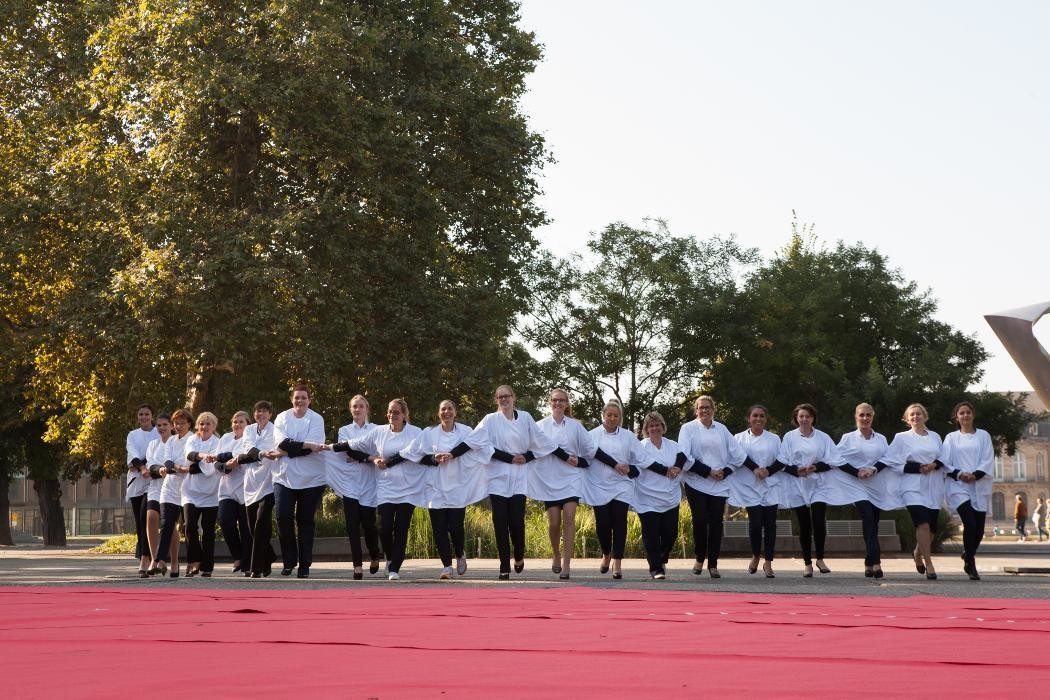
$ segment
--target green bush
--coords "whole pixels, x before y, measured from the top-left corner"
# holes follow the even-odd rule
[[[907,510],[894,510],[892,514],[901,543],[902,551],[911,554],[916,546],[915,528]],[[939,510],[937,528],[931,548],[933,552],[939,552],[943,543],[957,537],[957,528],[951,521],[949,512],[943,508]]]

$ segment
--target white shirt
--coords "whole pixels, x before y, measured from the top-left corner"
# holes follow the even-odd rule
[[[147,466],[159,465],[162,466],[167,459],[168,449],[168,444],[172,436],[169,435],[168,441],[162,440],[159,436],[155,439],[151,441],[147,447],[146,454]],[[165,478],[148,478],[147,501],[155,501],[160,502],[160,494]]]
[[[926,435],[920,435],[911,430],[897,433],[890,445],[883,462],[900,474],[900,491],[902,500],[905,505],[917,505],[939,510],[944,502],[946,469],[937,469],[927,474],[909,474],[904,472],[906,462],[931,463],[939,458],[942,445],[939,434],[929,429]]]
[[[467,425],[455,423],[451,431],[445,431],[440,424],[426,428],[401,454],[404,458],[419,461],[426,455],[432,455],[443,452],[450,452],[461,443],[468,445],[470,450],[444,464],[426,467],[429,484],[425,506],[432,509],[447,508],[461,508],[484,499],[489,490],[486,466],[491,459],[493,452],[483,433],[477,433]]]
[[[735,507],[773,506],[780,505],[780,480],[794,478],[789,475],[779,472],[761,479],[744,466],[735,470],[727,479],[730,489],[729,503]],[[744,449],[747,456],[760,467],[768,468],[776,460],[781,444],[779,436],[767,430],[756,436],[748,429],[733,436]]]
[[[950,508],[956,509],[968,500],[976,511],[989,512],[993,487],[994,465],[995,454],[990,436],[984,429],[976,429],[975,433],[952,432],[945,437],[940,456],[948,471],[958,470],[962,472],[973,473],[977,471],[983,471],[985,476],[971,484],[954,480],[947,481],[947,491]]]
[[[326,470],[326,480],[330,487],[340,496],[357,500],[361,506],[372,507],[377,506],[376,493],[376,469],[371,461],[361,462],[342,452],[324,451]],[[352,422],[339,428],[336,442],[347,442],[366,436],[376,425],[367,421],[361,425]]]
[[[635,482],[626,475],[621,475],[614,469],[596,459],[590,468],[585,470],[581,501],[592,506],[601,506],[616,500],[629,504],[634,502]],[[634,434],[620,427],[610,434],[602,424],[589,431],[596,450],[600,449],[619,463],[638,467],[645,460],[640,444]]]
[[[430,495],[428,492],[430,488],[428,468],[411,459],[407,459],[385,469],[376,469],[376,499],[379,504],[409,503],[416,506],[425,507]],[[420,428],[406,423],[401,431],[395,433],[388,424],[375,426],[364,436],[349,441],[350,448],[372,455],[381,456],[388,460],[406,450],[422,433]]]
[[[844,464],[832,439],[822,431],[814,428],[810,436],[806,437],[796,428],[784,436],[777,459],[783,464],[800,468],[821,462],[833,467]],[[834,495],[831,487],[826,483],[830,471],[810,474],[805,476],[797,477],[785,472],[781,481],[781,508],[794,508],[818,502],[825,502]]]
[[[528,494],[530,498],[541,501],[555,501],[573,497],[581,498],[586,469],[571,465],[552,453],[537,459],[528,466]],[[571,456],[581,457],[587,460],[589,464],[588,468],[607,468],[601,464],[595,465],[593,458],[596,449],[589,433],[579,420],[565,415],[561,423],[556,422],[551,415],[538,422],[540,429],[556,447],[560,447]]]
[[[187,474],[177,473],[173,470],[164,477],[158,502],[182,506],[182,490]],[[167,443],[167,452],[164,456],[166,461],[171,461],[177,466],[189,466],[185,456],[185,446],[194,433],[188,432],[181,438],[176,434],[172,434]]]
[[[225,473],[225,463],[216,462],[215,466],[220,475],[218,496],[220,500],[233,500],[242,505],[245,503],[244,486],[245,465],[238,464],[229,474]],[[229,453],[236,457],[246,452],[244,445],[248,439],[247,427],[239,440],[232,431],[223,435],[216,450],[216,454]]]
[[[257,461],[240,466],[244,470],[243,483],[244,498],[246,505],[251,505],[273,493],[273,474],[276,468],[276,460],[261,459]],[[246,427],[244,440],[241,446],[243,455],[255,448],[261,453],[268,452],[276,448],[275,429],[273,422],[268,422],[260,432],[257,422]]]
[[[556,447],[540,429],[531,415],[527,411],[516,409],[516,418],[508,419],[500,412],[494,412],[486,415],[475,429],[476,433],[495,449],[499,449],[512,455],[525,453],[531,451],[536,458],[544,457],[554,451]],[[528,463],[520,465],[513,464],[490,458],[486,466],[488,494],[505,497],[527,494],[528,486],[527,470],[531,467]]]
[[[150,480],[142,477],[138,471],[131,471],[130,466],[133,459],[145,459],[148,445],[160,436],[154,426],[149,431],[138,428],[129,432],[126,441],[126,449],[127,453],[126,466],[129,467],[126,478],[126,498],[129,499],[140,496],[147,492]]]
[[[200,473],[189,473],[184,482],[182,492],[182,505],[192,504],[199,508],[218,507],[218,493],[220,474],[215,463],[210,463],[200,459],[199,463]],[[193,434],[186,443],[184,451],[188,463],[190,454],[194,452],[211,454],[216,453],[220,438],[214,434],[207,440],[203,440],[200,436]]]
[[[283,456],[276,460],[277,465],[272,482],[293,489],[304,489],[326,485],[326,466],[324,457],[321,453],[315,452],[294,458]],[[309,408],[302,418],[295,417],[294,409],[288,409],[279,414],[274,422],[274,441],[279,446],[286,438],[299,442],[310,442],[321,444],[325,443],[325,430],[323,417]]]
[[[874,467],[875,463],[882,460],[888,449],[887,439],[881,434],[873,431],[871,436],[867,438],[857,429],[842,436],[838,444],[839,453],[844,462],[858,469]],[[857,481],[864,490],[865,499],[878,508],[885,511],[903,508],[904,504],[900,497],[899,475],[895,470],[887,468],[880,471],[868,479],[860,479],[844,473],[848,477]]]
[[[663,513],[681,505],[681,474],[672,479],[646,468],[655,462],[667,468],[674,467],[681,449],[677,442],[664,437],[658,449],[648,437],[639,441],[640,462],[636,465],[640,471],[639,476],[635,479],[631,505],[637,513],[655,512]],[[599,463],[596,468],[608,469],[607,465]]]
[[[698,418],[683,425],[680,432],[678,441],[686,455],[690,458],[690,465],[698,459],[713,470],[729,468],[734,471],[741,468],[746,457],[744,449],[723,424],[715,420],[710,427],[705,426]],[[727,479],[719,480],[703,476],[689,469],[685,474],[685,485],[710,495],[728,497],[730,493],[730,486]]]

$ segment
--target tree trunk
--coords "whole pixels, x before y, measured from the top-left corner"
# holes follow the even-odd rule
[[[10,507],[9,494],[10,478],[8,474],[0,469],[0,545],[12,546],[14,543],[10,526]]]
[[[203,366],[192,361],[187,368],[187,378],[186,391],[187,401],[186,405],[191,414],[196,417],[203,411],[214,411],[218,405],[227,379],[233,373],[234,369],[232,362],[227,361],[208,366]]]
[[[34,488],[37,493],[43,533],[44,546],[67,546],[64,514],[61,502],[61,482],[56,478],[49,478],[40,480],[34,480]]]

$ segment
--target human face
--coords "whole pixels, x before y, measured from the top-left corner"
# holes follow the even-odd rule
[[[713,403],[706,399],[698,402],[695,406],[695,413],[697,417],[704,425],[709,427],[713,423],[714,407]]]
[[[438,413],[439,419],[443,425],[450,426],[453,424],[457,414],[455,406],[451,401],[445,400],[440,403]]]
[[[179,437],[183,437],[189,430],[189,421],[182,417],[179,417],[175,419],[173,424],[176,432]]]
[[[871,432],[874,417],[874,413],[872,409],[866,407],[858,408],[855,414],[855,422],[857,427],[862,433],[867,434]]]
[[[505,386],[498,389],[495,396],[499,410],[506,412],[513,410],[516,398],[514,392]]]
[[[756,408],[751,411],[748,417],[748,423],[751,430],[752,434],[757,435],[761,434],[765,429],[767,422],[767,417],[764,410]]]
[[[959,408],[956,414],[956,422],[960,428],[968,432],[972,431],[974,423],[974,414],[972,409],[968,406],[964,405]]]
[[[302,390],[298,390],[293,393],[291,400],[294,413],[297,417],[303,417],[310,406],[310,398],[308,392]]]
[[[800,409],[796,414],[795,419],[801,434],[808,435],[813,431],[813,416],[807,409]]]
[[[172,427],[171,422],[165,418],[159,418],[156,424],[156,427],[160,436],[165,440],[171,435]]]
[[[256,422],[260,428],[264,427],[270,420],[271,416],[271,412],[264,408],[259,408],[254,411],[254,417]]]
[[[236,415],[231,421],[231,426],[236,437],[239,438],[242,436],[244,431],[247,426],[247,421],[243,415]]]
[[[363,399],[355,399],[350,405],[350,409],[353,420],[356,424],[361,425],[367,422],[369,410],[368,404]]]
[[[152,412],[149,408],[143,407],[137,411],[137,420],[140,428],[147,431],[154,427],[152,422],[153,416]]]
[[[552,414],[555,419],[560,421],[564,416],[569,403],[568,395],[564,392],[556,391],[551,393],[550,403]]]
[[[914,431],[919,432],[925,430],[926,419],[922,411],[919,407],[912,407],[907,411],[906,418],[906,422]]]
[[[388,405],[387,416],[388,423],[394,428],[399,429],[405,425],[405,416],[399,404],[395,402],[392,402]]]
[[[666,431],[665,427],[662,423],[654,421],[649,424],[646,430],[646,434],[654,443],[659,442]]]
[[[209,420],[204,421],[198,421],[196,427],[198,435],[204,440],[210,439],[214,432],[216,426]]]
[[[607,407],[603,413],[603,425],[606,431],[611,433],[621,426],[622,418],[621,410],[613,406]]]

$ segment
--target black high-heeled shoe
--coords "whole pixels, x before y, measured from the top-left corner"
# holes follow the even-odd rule
[[[927,580],[937,580],[937,574],[934,572],[927,572],[925,575]]]
[[[510,579],[510,573],[508,572],[500,572],[498,576],[498,580],[503,581],[509,581]]]
[[[141,579],[149,578],[150,574],[149,574],[148,570],[139,570],[138,573],[138,577]]]
[[[515,573],[521,573],[525,567],[525,563],[524,559],[519,561],[515,561],[513,568]]]
[[[612,578],[616,580],[619,580],[623,578],[622,571],[614,571],[612,574]]]
[[[284,576],[290,576],[292,573],[293,569],[290,567],[284,567],[281,571],[281,575]]]
[[[831,569],[824,564],[822,559],[816,559],[815,563],[818,570],[821,574],[826,574],[831,573]]]
[[[354,571],[352,576],[353,580],[362,580],[363,578],[363,572],[361,571]]]
[[[867,578],[873,578],[874,576],[874,572],[872,568],[870,567],[866,567],[864,571],[864,576]]]
[[[255,579],[260,578],[264,575],[260,572],[246,572],[246,575],[251,578]]]
[[[880,579],[884,578],[884,574],[883,570],[881,568],[873,570],[873,577],[876,579]]]
[[[232,570],[232,573],[237,573],[241,571],[241,566],[238,562],[237,564],[235,564]]]
[[[369,569],[369,573],[375,575],[373,574],[377,573],[381,565],[380,560],[376,559],[372,559],[370,563]]]

